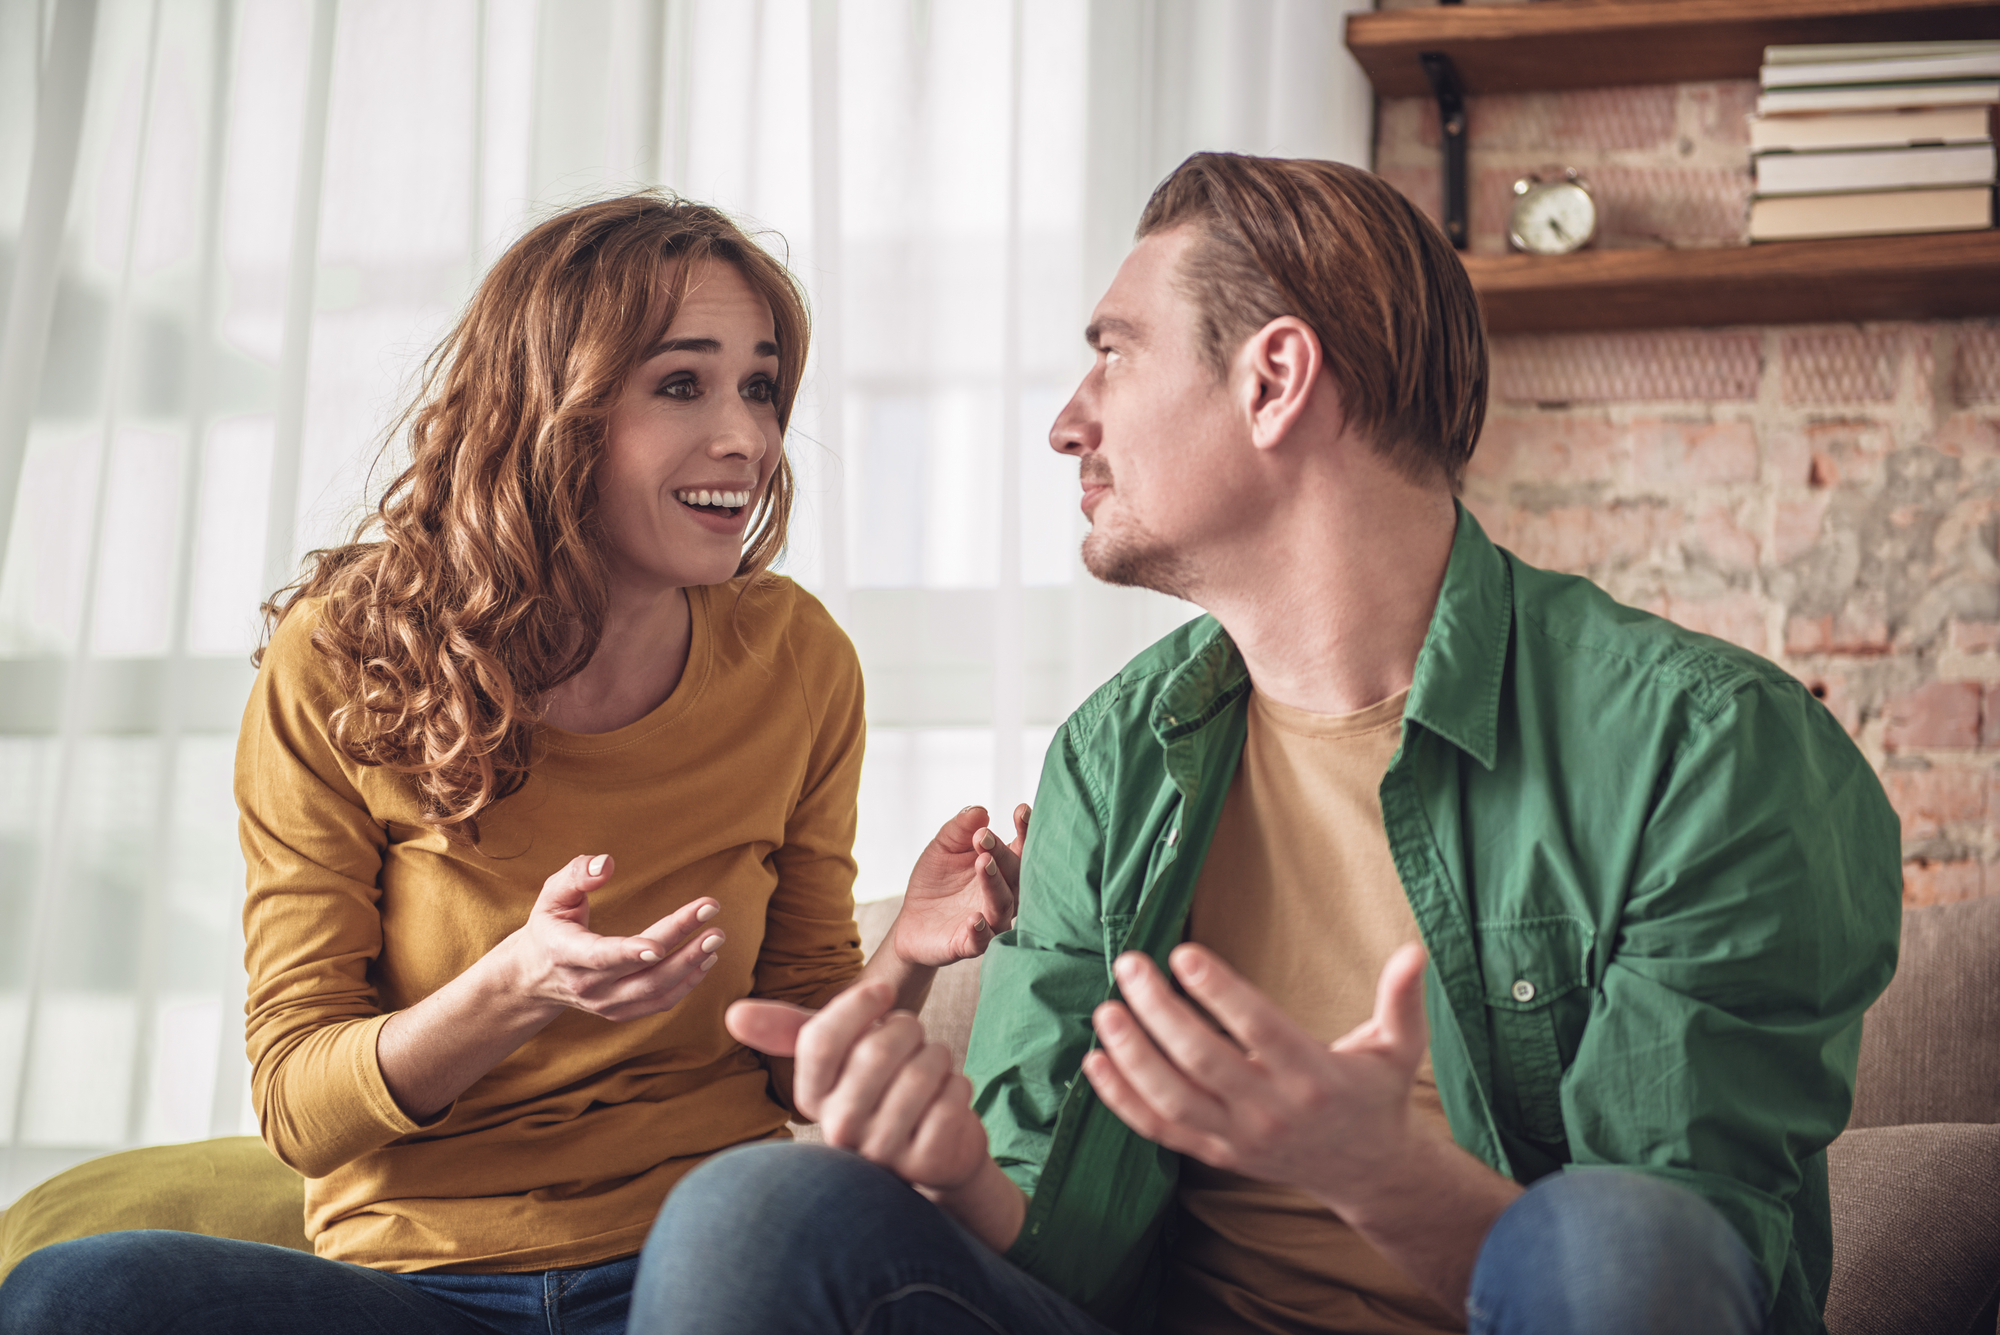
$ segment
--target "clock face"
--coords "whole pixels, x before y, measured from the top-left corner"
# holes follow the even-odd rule
[[[1574,251],[1591,239],[1596,225],[1596,213],[1593,199],[1582,186],[1572,180],[1550,183],[1523,182],[1516,187],[1518,194],[1510,219],[1510,241],[1519,248],[1534,254],[1555,255]]]

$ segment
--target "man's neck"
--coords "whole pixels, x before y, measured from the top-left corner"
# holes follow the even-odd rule
[[[1320,496],[1302,495],[1272,516],[1272,522],[1205,572],[1196,600],[1219,620],[1242,654],[1255,689],[1277,702],[1314,713],[1337,715],[1355,712],[1409,688],[1444,577],[1456,528],[1456,506],[1443,488],[1420,488],[1386,475],[1367,485],[1328,486]]]

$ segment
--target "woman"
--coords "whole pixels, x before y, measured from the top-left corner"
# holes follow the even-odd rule
[[[622,1330],[638,1251],[673,1182],[716,1150],[785,1133],[789,1074],[728,1037],[723,1010],[749,994],[818,1007],[860,976],[918,1007],[936,966],[977,954],[1011,920],[1013,856],[969,808],[923,854],[890,939],[863,971],[852,912],[852,842],[863,735],[861,676],[851,645],[814,599],[765,569],[783,545],[793,488],[782,445],[806,355],[807,313],[788,273],[716,210],[644,193],[577,209],[538,227],[502,257],[436,355],[406,425],[412,459],[354,543],[314,554],[306,577],[265,609],[274,627],[243,725],[236,780],[248,874],[249,1043],[264,1140],[307,1180],[307,1226],[317,1257],[173,1233],[116,1234],[48,1249],[39,1286],[68,1290],[52,1329],[157,1329],[168,1311],[202,1331]]]

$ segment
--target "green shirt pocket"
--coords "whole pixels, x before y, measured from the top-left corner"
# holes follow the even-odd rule
[[[1566,1054],[1574,1053],[1576,1034],[1567,1030],[1587,1017],[1588,968],[1594,931],[1586,921],[1564,915],[1482,922],[1478,927],[1486,1009],[1492,1038],[1495,1112],[1522,1136],[1542,1144],[1557,1145],[1566,1140],[1559,1092]]]

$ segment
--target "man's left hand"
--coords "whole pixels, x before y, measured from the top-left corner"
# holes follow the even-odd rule
[[[1422,946],[1408,945],[1391,958],[1380,978],[1374,1016],[1330,1046],[1317,1042],[1213,951],[1186,943],[1173,951],[1168,962],[1185,991],[1224,1028],[1221,1034],[1175,991],[1148,956],[1127,952],[1113,966],[1125,1001],[1101,1004],[1092,1018],[1103,1046],[1085,1057],[1082,1068],[1100,1099],[1140,1135],[1221,1169],[1302,1188],[1337,1212],[1368,1202],[1372,1187],[1396,1161],[1411,1137],[1410,1089],[1429,1042],[1421,988],[1426,956]]]

